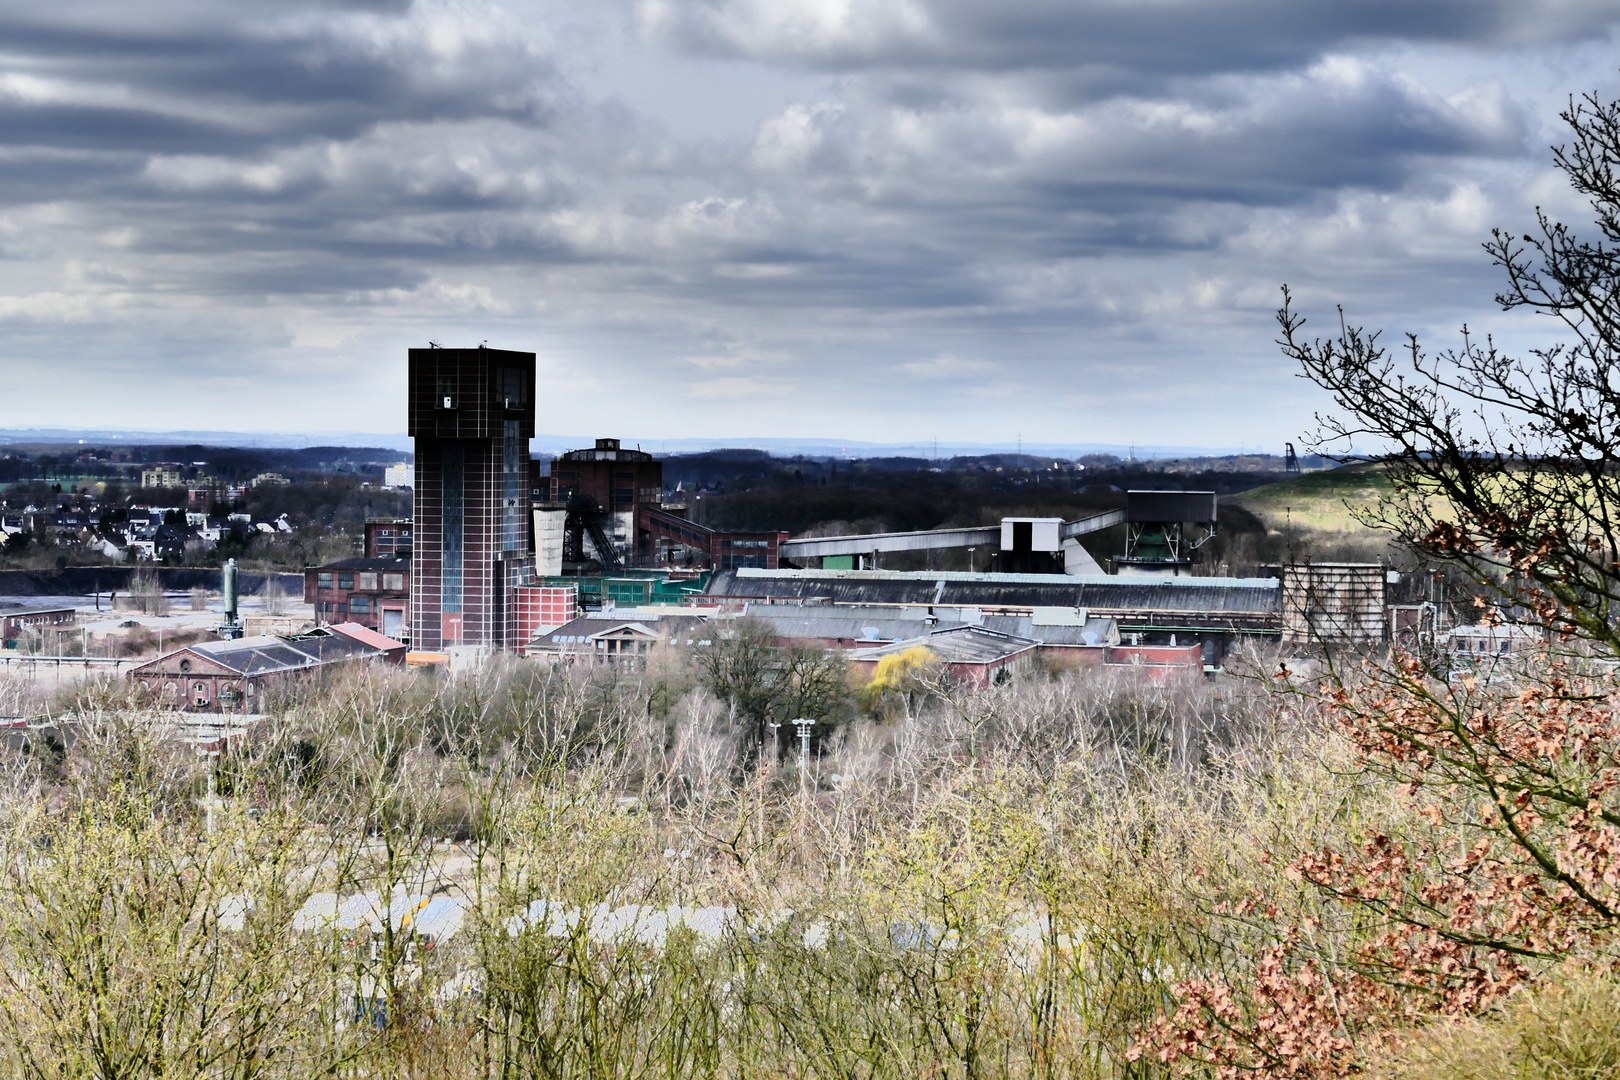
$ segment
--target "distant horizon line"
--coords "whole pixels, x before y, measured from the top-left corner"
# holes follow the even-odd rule
[[[1068,457],[1102,454],[1158,460],[1186,457],[1283,456],[1282,452],[1257,447],[1214,447],[1088,442],[1067,443],[1031,440],[996,442],[933,440],[880,441],[818,437],[621,438],[621,444],[655,453],[754,450],[775,454],[834,457],[858,450],[858,456],[940,458],[968,453]],[[72,427],[54,426],[0,427],[0,444],[21,442],[74,443],[101,441],[206,445],[243,448],[302,449],[323,446],[412,451],[412,439],[398,432],[328,431],[276,432],[272,431],[164,430],[118,427]],[[541,434],[531,440],[531,452],[554,453],[594,446],[595,437]]]

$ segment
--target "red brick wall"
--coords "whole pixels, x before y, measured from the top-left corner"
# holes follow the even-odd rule
[[[519,643],[527,643],[543,627],[560,626],[574,618],[578,608],[578,586],[524,586],[515,589],[518,618],[517,630]]]

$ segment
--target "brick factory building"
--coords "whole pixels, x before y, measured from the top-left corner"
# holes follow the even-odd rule
[[[534,436],[534,353],[480,348],[467,349],[422,348],[409,350],[408,433],[415,441],[411,638],[414,649],[431,651],[466,644],[515,649],[518,645],[516,587],[532,578],[530,439]]]
[[[550,477],[533,477],[537,569],[543,576],[594,571],[615,574],[628,567],[648,568],[705,565],[723,569],[743,567],[777,568],[779,546],[789,534],[778,532],[720,532],[687,519],[685,506],[663,504],[663,464],[647,452],[624,448],[617,438],[598,438],[593,447],[565,452],[553,463]]]
[[[386,556],[373,558],[359,557],[305,569],[304,600],[314,606],[317,619],[320,624],[357,623],[393,638],[403,635],[408,624],[411,561],[409,557]]]
[[[521,586],[516,590],[519,641],[527,644],[536,634],[554,629],[571,621],[580,614],[580,591],[577,585],[535,585]]]
[[[410,518],[368,518],[364,527],[364,554],[372,558],[397,555],[410,556],[413,549],[413,524]]]
[[[190,711],[258,712],[266,691],[289,681],[303,679],[336,666],[362,661],[402,662],[405,647],[358,626],[329,627],[307,634],[284,636],[262,636],[202,643],[185,647],[129,670],[130,682],[142,688],[157,707]]]
[[[623,449],[619,439],[598,438],[593,448],[569,451],[561,455],[553,465],[549,485],[549,501],[566,503],[573,497],[588,496],[600,507],[614,513],[634,513],[641,504],[659,505],[662,500],[663,464],[646,451]]]
[[[71,607],[44,607],[40,608],[8,609],[0,610],[0,639],[6,648],[14,648],[17,641],[30,632],[36,632],[42,635],[72,627],[76,624],[76,610]]]

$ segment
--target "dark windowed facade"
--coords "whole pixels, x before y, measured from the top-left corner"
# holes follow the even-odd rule
[[[409,350],[409,433],[415,440],[411,640],[416,649],[433,650],[459,645],[515,646],[515,603],[510,591],[526,580],[533,566],[529,516],[530,471],[528,444],[534,433],[534,354],[490,349],[424,349]]]

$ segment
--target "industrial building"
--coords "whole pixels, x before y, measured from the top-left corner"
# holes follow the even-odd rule
[[[47,634],[71,628],[76,625],[77,612],[73,607],[53,607],[11,608],[0,610],[0,639],[6,649],[15,648],[19,640],[29,633]]]
[[[984,550],[986,567],[993,572],[1068,574],[1073,575],[1102,574],[1102,568],[1081,544],[1079,537],[1122,525],[1126,527],[1126,550],[1113,560],[1120,575],[1189,576],[1200,547],[1214,535],[1217,499],[1213,492],[1157,491],[1129,491],[1126,506],[1072,521],[1055,518],[1007,517],[995,526],[784,540],[779,545],[780,556],[798,563],[818,559],[822,569],[879,569],[883,553],[955,549]]]
[[[181,648],[130,670],[129,677],[148,692],[155,705],[189,711],[223,711],[256,712],[267,690],[286,681],[360,660],[404,661],[405,645],[376,635],[368,627],[338,625],[302,635],[245,637],[199,644]]]
[[[408,433],[415,441],[415,467],[411,593],[411,639],[414,649],[434,651],[466,644],[511,649],[521,644],[516,627],[515,589],[534,575],[530,517],[532,468],[528,448],[535,431],[534,353],[483,348],[447,349],[429,347],[409,350]]]
[[[933,631],[925,635],[880,646],[855,650],[849,654],[849,661],[870,677],[884,658],[921,648],[934,655],[956,681],[969,685],[983,687],[1028,671],[1032,666],[1040,642],[976,626],[959,626]]]
[[[1271,578],[1128,577],[1103,575],[1010,574],[922,571],[763,570],[747,568],[716,573],[704,593],[704,599],[759,613],[768,604],[899,605],[942,613],[948,609],[974,609],[987,618],[1000,615],[1033,616],[1038,610],[1062,610],[1115,621],[1121,639],[1130,644],[1202,645],[1206,663],[1219,664],[1234,641],[1249,636],[1275,640],[1282,632],[1281,582]]]
[[[414,549],[414,535],[412,518],[367,518],[364,527],[364,553],[366,557],[373,558],[398,555],[409,557]]]
[[[387,633],[387,612],[403,610],[413,648],[432,652],[463,645],[511,649],[572,652],[561,628],[583,614],[639,605],[702,602],[806,624],[781,635],[860,649],[965,626],[1091,655],[1099,649],[1198,649],[1205,664],[1219,664],[1234,642],[1245,637],[1365,643],[1385,638],[1381,567],[1290,568],[1282,580],[1193,577],[1200,549],[1214,533],[1218,506],[1214,492],[1129,491],[1124,506],[1078,519],[1012,517],[981,527],[794,539],[784,532],[726,533],[690,520],[685,505],[666,500],[662,461],[613,437],[559,455],[547,471],[527,453],[536,426],[533,353],[433,347],[409,352],[409,432],[416,444],[412,521],[367,522],[367,558],[409,559],[409,607],[388,607],[361,586],[359,565],[312,568],[306,591],[324,619],[352,619]],[[950,549],[982,550],[989,573],[879,571],[885,553]],[[1123,527],[1125,541],[1109,576],[1080,542],[1084,536]],[[850,606],[887,608],[889,615],[833,613]],[[769,609],[792,604],[800,611],[779,617]],[[921,610],[921,627],[904,625]]]
[[[599,438],[591,448],[567,451],[553,463],[550,477],[536,475],[533,481],[536,570],[543,576],[595,572],[615,575],[627,568],[711,566],[726,569],[746,566],[776,568],[779,549],[788,534],[777,532],[730,532],[713,530],[689,520],[686,505],[663,503],[663,464],[647,452],[623,448],[619,439]]]
[[[694,645],[708,642],[704,619],[698,615],[630,612],[611,612],[580,617],[535,638],[525,649],[526,655],[558,663],[613,666],[625,670],[642,670],[651,651],[663,643]]]
[[[887,644],[954,627],[973,625],[1018,637],[1039,641],[1044,648],[1058,649],[1107,646],[1119,643],[1118,620],[1071,608],[1034,608],[1027,612],[1004,614],[973,607],[837,604],[809,601],[802,603],[769,603],[746,606],[743,613],[768,623],[780,639],[794,642],[815,643],[834,648],[860,648]]]
[[[1282,568],[1282,637],[1286,643],[1297,646],[1314,645],[1326,642],[1368,645],[1387,640],[1387,570],[1380,564],[1296,563]]]
[[[314,606],[317,621],[323,624],[349,622],[358,623],[396,639],[404,635],[408,624],[411,560],[409,556],[390,555],[381,557],[357,557],[305,569],[304,601]]]

